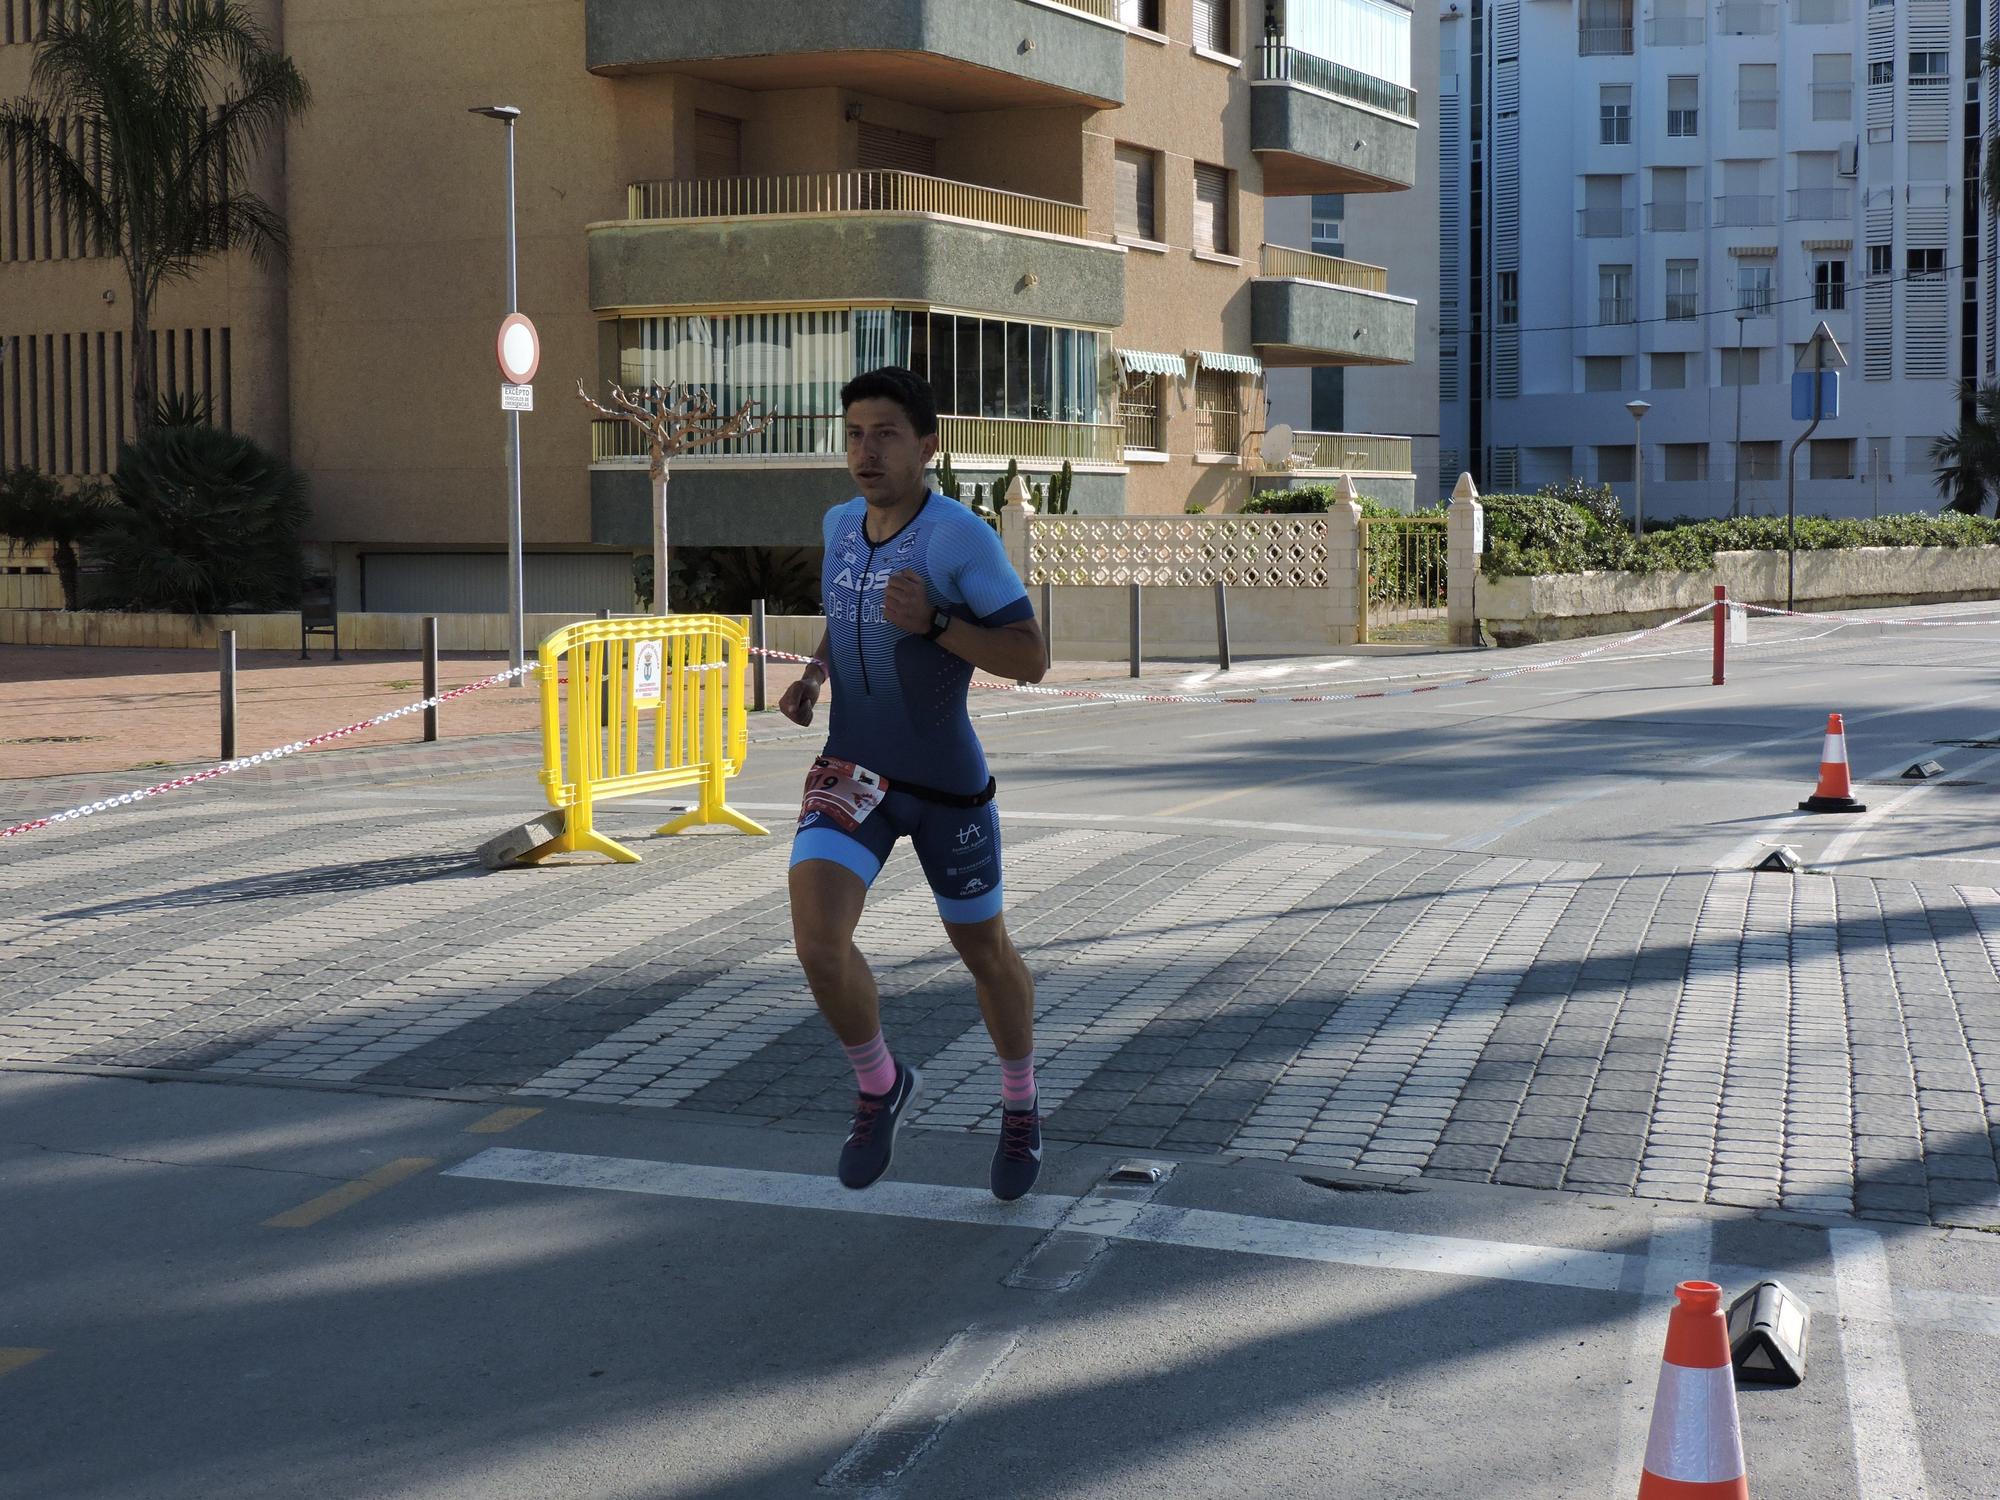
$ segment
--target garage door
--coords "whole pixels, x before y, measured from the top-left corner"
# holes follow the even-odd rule
[[[498,553],[371,553],[361,557],[362,609],[372,612],[407,613],[503,613],[508,606],[505,554]],[[605,607],[622,613],[633,609],[632,555],[621,553],[529,554],[524,559],[525,609],[531,613],[592,613]]]

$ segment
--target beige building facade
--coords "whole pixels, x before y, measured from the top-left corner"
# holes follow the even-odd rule
[[[836,391],[857,369],[898,361],[929,375],[940,396],[943,441],[968,496],[1015,460],[1036,480],[1072,463],[1075,512],[1166,513],[1240,506],[1258,476],[1267,369],[1408,363],[1416,354],[1416,294],[1382,268],[1265,245],[1266,194],[1397,192],[1415,183],[1418,143],[1405,14],[1397,74],[1395,11],[1376,0],[886,0],[872,5],[724,0],[255,0],[251,8],[309,80],[315,103],[257,171],[292,227],[289,265],[267,272],[234,255],[163,295],[155,314],[162,388],[208,395],[219,418],[290,456],[312,483],[311,546],[350,609],[498,609],[508,490],[493,334],[505,308],[504,128],[469,107],[516,104],[519,300],[543,339],[534,411],[521,418],[529,610],[626,605],[632,554],[650,545],[646,470],[628,430],[594,422],[575,390],[684,380],[771,414],[763,433],[675,462],[671,495],[676,544],[816,546],[823,510],[847,495]],[[0,207],[0,457],[75,476],[106,471],[128,426],[124,286],[117,263],[48,235],[17,172]],[[1,0],[0,90],[27,91],[35,4]],[[1290,474],[1320,473],[1305,435]],[[1408,470],[1392,441],[1371,463]]]

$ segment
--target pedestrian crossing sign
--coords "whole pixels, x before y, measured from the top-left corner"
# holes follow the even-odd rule
[[[632,690],[633,706],[638,709],[661,707],[663,692],[663,643],[659,640],[641,640],[634,643],[632,649]]]

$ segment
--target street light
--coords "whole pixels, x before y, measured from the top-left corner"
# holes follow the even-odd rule
[[[1738,333],[1737,351],[1735,417],[1735,436],[1733,462],[1731,518],[1740,516],[1740,497],[1742,466],[1741,443],[1741,424],[1744,380],[1743,373],[1744,328],[1751,309],[1740,302],[1735,311]]]
[[[510,666],[518,671],[524,664],[525,650],[520,411],[511,409],[508,414],[509,486],[508,524],[509,528],[508,587],[510,622]],[[504,122],[506,128],[507,286],[509,315],[518,312],[514,126],[522,111],[512,104],[471,107],[468,112]]]
[[[1634,533],[1635,539],[1643,536],[1643,450],[1640,437],[1640,423],[1650,408],[1650,403],[1638,399],[1626,403],[1626,409],[1632,414],[1634,421],[1634,480],[1635,488]]]

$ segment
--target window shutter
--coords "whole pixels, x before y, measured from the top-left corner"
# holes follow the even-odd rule
[[[1197,162],[1194,166],[1195,199],[1194,206],[1193,241],[1195,249],[1217,253],[1230,253],[1229,174],[1225,168]]]
[[[1231,0],[1194,0],[1194,22],[1193,33],[1195,44],[1223,54],[1234,55],[1231,34]]]
[[[735,118],[698,110],[695,117],[695,176],[702,178],[720,178],[741,176],[741,122]]]
[[[1115,230],[1118,235],[1148,240],[1159,240],[1155,211],[1154,154],[1148,149],[1120,145],[1116,149],[1116,183]]]
[[[864,123],[859,130],[858,165],[863,170],[897,170],[927,175],[936,175],[936,139],[927,136]]]

